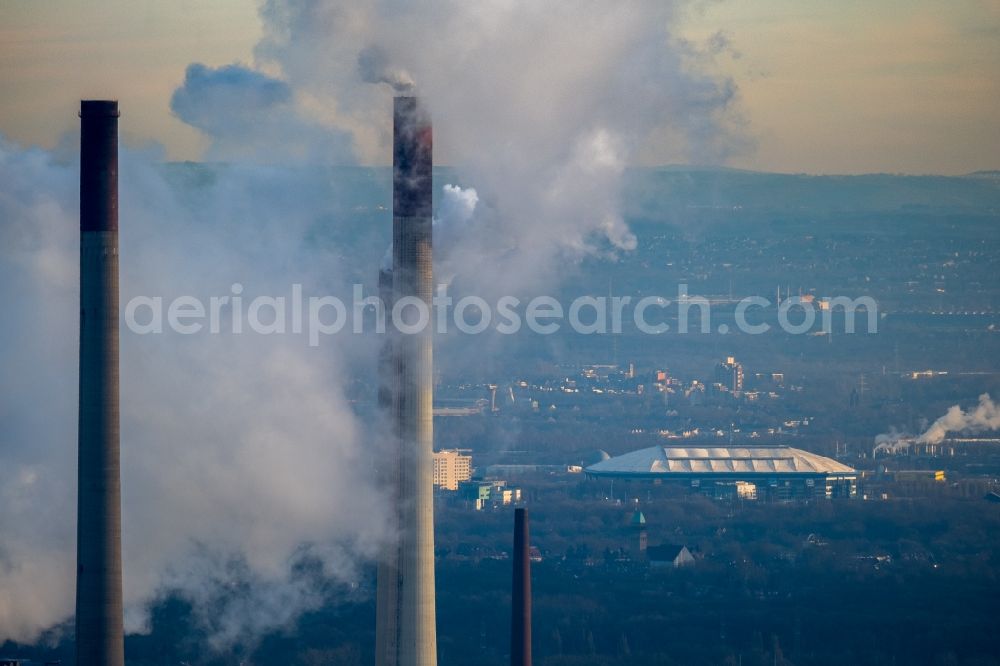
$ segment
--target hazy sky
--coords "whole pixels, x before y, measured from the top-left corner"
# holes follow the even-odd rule
[[[818,2],[803,0],[724,0],[695,6],[683,20],[683,37],[717,46],[712,67],[735,80],[746,133],[754,147],[728,160],[729,165],[760,170],[827,173],[896,172],[953,174],[1000,167],[1000,2],[902,0]],[[214,66],[254,62],[253,48],[262,35],[256,0],[172,1],[126,0],[80,3],[63,0],[4,0],[0,5],[0,132],[19,142],[53,147],[62,133],[75,127],[79,98],[118,97],[128,116],[122,133],[135,144],[153,140],[164,145],[170,159],[198,159],[209,142],[170,113],[169,100],[192,61]],[[673,161],[669,151],[653,141],[641,157],[647,163]]]

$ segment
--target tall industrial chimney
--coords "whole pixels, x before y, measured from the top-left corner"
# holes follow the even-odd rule
[[[379,562],[377,599],[376,654],[377,666],[435,666],[437,657],[435,599],[432,465],[433,443],[433,372],[432,332],[429,322],[420,332],[393,332],[391,357],[394,377],[391,405],[396,460],[394,504],[396,511],[394,526],[398,540]],[[419,299],[430,309],[433,285],[432,246],[432,131],[429,118],[415,97],[395,97],[394,112],[392,295],[395,304],[404,299],[411,304],[400,311],[406,325],[415,323],[417,312],[412,299]]]
[[[76,610],[76,663],[82,666],[122,666],[124,662],[122,584],[119,414],[119,374],[118,189],[118,105],[116,101],[81,101],[80,252],[80,305],[77,564]]]
[[[531,666],[532,661],[531,638],[531,604],[530,545],[527,509],[517,508],[515,512],[512,589],[511,628],[511,666]]]
[[[388,495],[388,504],[392,510],[387,523],[387,532],[393,535],[398,534],[400,517],[398,512],[399,474],[400,464],[398,434],[394,414],[395,395],[397,390],[396,367],[396,346],[394,338],[389,335],[379,351],[377,402],[379,417],[392,420],[392,437],[382,453],[376,459],[376,471],[379,484]],[[377,569],[376,617],[376,666],[388,666],[397,664],[399,578],[399,542],[392,542],[380,556]],[[393,304],[392,266],[380,268],[378,279],[379,296],[388,316]]]

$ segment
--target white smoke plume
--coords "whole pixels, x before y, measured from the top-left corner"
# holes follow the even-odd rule
[[[329,580],[356,582],[360,565],[369,561],[382,537],[383,505],[363,453],[372,435],[361,431],[344,393],[352,356],[366,356],[368,340],[350,335],[316,351],[299,336],[136,334],[121,331],[124,587],[129,631],[143,629],[146,602],[163,591],[178,591],[195,602],[217,648],[287,623],[324,600],[320,589],[294,574],[305,549]],[[74,582],[78,279],[77,165],[55,163],[48,153],[0,143],[0,296],[8,309],[0,327],[0,424],[0,638],[27,641],[72,615]],[[345,293],[346,262],[331,247],[308,241],[331,217],[331,193],[323,179],[308,181],[293,171],[234,166],[205,173],[179,185],[143,155],[124,150],[121,161],[121,279],[123,304],[135,295],[163,295],[165,303],[177,295],[230,295],[232,282],[245,282],[246,294],[286,294],[292,281],[302,281],[306,293]],[[253,583],[243,597],[221,594],[248,579]],[[175,173],[181,180],[193,178],[187,169]]]
[[[994,403],[987,392],[979,396],[977,406],[967,411],[963,410],[960,405],[952,405],[946,413],[935,421],[920,435],[916,438],[893,431],[887,434],[880,434],[875,439],[875,451],[898,453],[907,450],[913,443],[934,445],[940,443],[951,433],[966,433],[975,434],[1000,429],[1000,406]]]
[[[265,35],[255,51],[257,66],[281,77],[296,92],[296,98],[324,124],[351,132],[354,154],[361,163],[388,163],[392,128],[372,109],[389,108],[393,87],[365,82],[416,83],[434,119],[436,163],[455,166],[462,187],[475,187],[481,203],[448,258],[446,272],[458,276],[466,289],[485,297],[537,289],[566,275],[566,268],[588,254],[627,251],[637,242],[622,218],[620,192],[625,166],[655,155],[655,159],[717,163],[744,147],[733,81],[705,74],[704,63],[716,55],[712,45],[691,44],[673,34],[689,3],[642,0],[624,5],[568,1],[503,3],[448,0],[416,4],[395,1],[267,0],[262,8]]]
[[[890,433],[884,433],[876,436],[874,442],[875,444],[874,453],[882,453],[896,454],[907,450],[912,443],[913,437],[904,433],[891,429]]]
[[[978,405],[966,412],[958,405],[951,406],[945,414],[939,418],[922,434],[917,439],[917,443],[935,444],[939,443],[950,433],[961,433],[965,432],[975,434],[992,430],[1000,430],[1000,408],[992,400],[989,394],[985,393],[980,395]]]
[[[743,147],[733,82],[706,74],[701,63],[711,49],[688,44],[673,34],[688,2],[645,0],[627,3],[518,2],[266,0],[260,9],[264,32],[251,65],[192,64],[169,103],[177,116],[207,135],[206,159],[234,162],[211,170],[164,171],[153,155],[123,150],[121,174],[121,279],[123,304],[136,295],[224,295],[238,281],[247,294],[284,294],[293,281],[314,293],[346,293],[345,284],[361,276],[373,285],[381,247],[367,254],[323,240],[325,230],[343,230],[347,217],[336,207],[336,179],[250,164],[388,164],[391,156],[391,94],[417,83],[434,120],[436,161],[455,167],[452,187],[439,190],[437,273],[488,299],[502,293],[549,291],[573,263],[588,255],[627,252],[637,244],[621,215],[621,182],[627,165],[649,159],[717,163]],[[218,648],[285,624],[324,599],[298,574],[304,551],[330,580],[351,582],[382,540],[383,499],[373,485],[364,453],[374,436],[352,411],[348,383],[358,358],[374,360],[379,341],[348,335],[316,350],[292,335],[140,336],[122,332],[122,430],[125,587],[130,630],[142,629],[144,604],[167,589],[178,589],[197,604]],[[77,168],[45,152],[0,142],[0,296],[7,307],[0,331],[0,637],[27,641],[71,616],[73,604],[77,340]],[[236,600],[221,594],[235,578],[251,581],[249,594]],[[122,128],[128,127],[128,103],[123,99]]]
[[[446,269],[442,268],[454,245],[462,238],[469,235],[469,227],[479,201],[477,191],[473,188],[464,188],[451,184],[445,184],[440,191],[437,214],[433,218],[433,229],[436,272],[435,280],[439,283],[448,283],[451,279]],[[380,270],[392,271],[392,247],[390,243],[383,255],[380,265]]]

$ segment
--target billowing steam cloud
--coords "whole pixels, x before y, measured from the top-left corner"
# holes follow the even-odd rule
[[[151,155],[123,152],[121,169],[122,297],[226,294],[239,281],[248,294],[284,294],[294,281],[315,293],[349,293],[344,284],[361,275],[374,282],[380,247],[367,254],[322,239],[349,224],[337,201],[335,178],[248,164],[389,163],[391,94],[417,82],[435,121],[436,160],[455,167],[454,184],[439,191],[437,274],[484,298],[549,289],[571,263],[585,256],[629,251],[637,243],[621,216],[620,185],[626,165],[645,160],[717,162],[741,147],[733,83],[703,73],[704,50],[675,38],[671,32],[685,3],[645,0],[630,3],[526,2],[522,3],[268,0],[262,5],[263,35],[252,66],[192,64],[170,102],[173,113],[208,137],[205,159],[234,162],[225,168],[177,170],[155,165]],[[142,628],[144,603],[171,588],[194,600],[217,648],[249,639],[324,601],[315,579],[351,581],[382,539],[383,498],[372,484],[364,454],[374,436],[353,413],[348,385],[358,359],[373,359],[379,342],[351,335],[314,350],[292,335],[141,336],[122,334],[122,422],[125,588],[131,630]],[[0,636],[28,641],[73,613],[77,312],[77,170],[47,153],[0,142],[0,297],[7,308],[0,329]],[[128,125],[128,104],[123,98],[123,128]]]
[[[246,160],[269,164],[324,163],[352,163],[349,135],[344,131],[322,125],[297,106],[292,88],[285,82],[241,65],[230,65],[214,68],[196,62],[187,68],[183,84],[174,93],[170,101],[170,108],[179,119],[205,133],[212,140],[204,157],[210,161]]]
[[[636,241],[622,219],[620,195],[624,166],[645,159],[716,163],[745,146],[734,104],[736,89],[730,80],[706,75],[703,63],[718,55],[717,35],[706,45],[691,44],[671,34],[688,3],[647,0],[621,5],[556,0],[552,2],[476,3],[447,0],[416,5],[397,1],[332,2],[317,0],[267,0],[263,6],[264,35],[255,52],[259,66],[280,74],[310,110],[323,109],[322,122],[351,132],[355,155],[361,163],[386,163],[390,156],[391,127],[372,108],[389,108],[393,88],[415,81],[434,118],[436,162],[455,166],[462,185],[476,188],[480,202],[441,269],[457,277],[463,288],[485,297],[536,289],[564,275],[566,266],[589,254],[628,251]]]
[[[922,434],[917,439],[917,443],[935,444],[939,443],[950,433],[960,433],[964,432],[975,433],[1000,429],[1000,409],[992,400],[989,394],[979,395],[979,402],[976,407],[966,412],[957,405],[950,407],[944,416],[939,418]]]
[[[951,433],[969,433],[974,434],[994,430],[1000,430],[1000,407],[993,402],[989,394],[985,393],[979,396],[979,401],[975,408],[965,411],[958,405],[951,406],[946,413],[931,424],[924,433],[914,439],[895,432],[876,436],[876,451],[895,453],[907,449],[912,443],[933,445],[941,443]]]
[[[138,335],[122,332],[122,432],[125,587],[129,631],[143,628],[145,602],[162,591],[175,590],[194,601],[216,648],[290,621],[301,611],[322,602],[327,591],[303,575],[303,561],[331,581],[353,582],[381,538],[382,500],[370,480],[361,433],[344,393],[351,355],[365,356],[367,340],[352,335],[321,351],[311,350],[301,336],[219,335]],[[7,308],[0,331],[3,371],[0,383],[0,637],[25,640],[72,615],[73,601],[78,286],[77,166],[56,164],[47,153],[0,144],[0,295]],[[209,172],[165,170],[126,150],[121,167],[122,297],[163,294],[165,303],[177,295],[231,294],[232,282],[244,282],[247,294],[286,294],[292,281],[302,282],[307,293],[349,293],[340,282],[351,269],[334,249],[314,240],[334,214],[328,182],[285,170],[234,166]]]

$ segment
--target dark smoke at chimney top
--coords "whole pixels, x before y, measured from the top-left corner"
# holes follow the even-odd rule
[[[412,94],[415,86],[412,76],[404,69],[391,65],[388,54],[380,47],[373,45],[360,51],[357,62],[359,75],[364,82],[377,84],[382,83],[388,84],[396,94]]]

